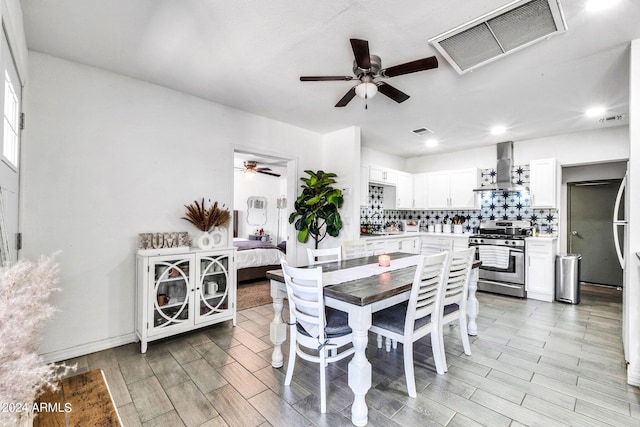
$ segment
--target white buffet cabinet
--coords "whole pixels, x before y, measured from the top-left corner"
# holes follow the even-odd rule
[[[231,319],[236,325],[236,276],[234,264],[235,248],[224,249],[203,251],[194,249],[184,252],[169,254],[162,254],[147,250],[138,252],[136,266],[137,287],[136,292],[136,334],[141,342],[141,352],[146,353],[148,342]]]
[[[526,255],[525,266],[525,284],[528,299],[534,299],[544,301],[552,302],[554,298],[555,272],[555,259],[557,254],[556,243],[557,237],[529,237],[525,239],[525,251]]]

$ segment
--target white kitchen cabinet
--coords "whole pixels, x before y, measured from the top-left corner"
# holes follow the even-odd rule
[[[369,167],[365,166],[361,166],[360,171],[360,206],[369,206]]]
[[[478,168],[470,168],[468,169],[452,170],[435,172],[429,173],[427,177],[427,199],[428,209],[473,209],[477,208],[477,196],[473,190],[479,187],[480,181],[480,172]]]
[[[397,172],[396,197],[396,209],[413,209],[414,205],[414,190],[413,188],[414,184],[413,175],[408,173],[402,172]]]
[[[366,238],[367,246],[367,253],[373,255],[378,255],[384,253],[403,252],[416,254],[420,252],[420,240],[418,236],[392,236],[383,236],[375,238]]]
[[[556,204],[556,172],[557,170],[555,158],[547,159],[531,160],[530,165],[530,191],[531,201],[530,203],[532,208],[555,208]]]
[[[136,266],[137,281],[136,298],[136,334],[141,342],[141,352],[146,353],[148,342],[231,319],[236,325],[236,281],[234,263],[234,248],[204,251],[196,250],[168,255],[148,255],[138,252]]]
[[[436,253],[450,248],[453,243],[453,250],[461,250],[469,248],[469,239],[468,235],[464,235],[448,233],[430,233],[420,235],[420,252],[424,251],[424,253]]]
[[[413,175],[414,208],[412,209],[419,210],[425,210],[428,208],[427,199],[427,183],[428,173],[421,173]]]
[[[556,238],[537,238],[533,237],[525,239],[525,251],[526,255],[525,272],[525,286],[527,294],[527,298],[551,302],[554,296],[555,274],[554,274],[556,251]]]
[[[369,181],[373,183],[383,184],[388,185],[396,185],[397,181],[397,171],[377,166],[369,166]]]

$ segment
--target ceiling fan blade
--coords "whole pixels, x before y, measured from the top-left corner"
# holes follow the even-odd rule
[[[335,106],[336,107],[343,107],[347,105],[354,97],[356,95],[355,86],[351,88]]]
[[[273,169],[269,168],[256,168],[257,171],[270,171]]]
[[[309,81],[346,81],[353,80],[354,77],[350,76],[301,76],[299,80],[304,82]]]
[[[350,39],[356,62],[359,68],[367,70],[371,68],[369,47],[368,45],[368,41],[364,40],[354,39]]]
[[[380,75],[387,77],[391,77],[437,68],[438,66],[438,62],[436,56],[425,58],[390,67],[380,71]]]
[[[388,84],[384,82],[377,83],[378,91],[383,94],[392,99],[398,103],[402,103],[411,97],[403,92]]]
[[[275,173],[271,172],[267,172],[263,170],[257,170],[258,173],[264,174],[277,177],[279,177],[282,175]]]

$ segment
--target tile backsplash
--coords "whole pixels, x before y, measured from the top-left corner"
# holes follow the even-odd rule
[[[476,232],[481,220],[525,220],[538,225],[541,234],[558,234],[558,209],[534,209],[530,207],[530,196],[528,192],[502,192],[482,193],[480,209],[464,210],[385,210],[383,206],[384,198],[384,187],[380,185],[369,184],[369,205],[360,209],[361,225],[370,224],[381,229],[389,222],[398,222],[402,220],[421,220],[421,228],[425,229],[428,225],[442,222],[447,216],[450,220],[456,215],[467,218],[462,227],[468,232]],[[529,185],[529,165],[513,167],[512,180],[514,184]],[[488,187],[495,184],[496,169],[484,169],[481,173],[481,186]]]

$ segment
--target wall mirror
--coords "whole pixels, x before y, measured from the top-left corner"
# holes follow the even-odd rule
[[[247,201],[248,208],[247,213],[247,224],[254,226],[261,226],[266,224],[267,220],[267,201],[265,197],[257,196],[250,196]]]

